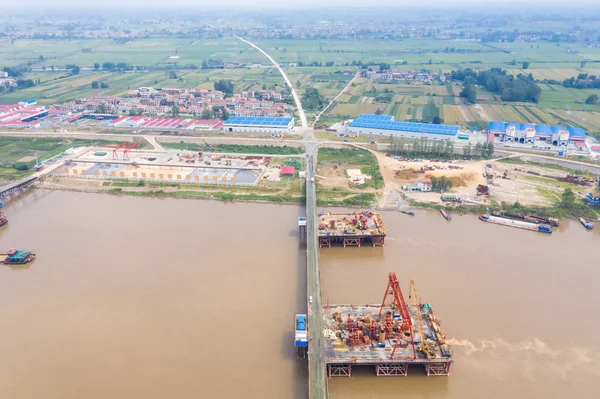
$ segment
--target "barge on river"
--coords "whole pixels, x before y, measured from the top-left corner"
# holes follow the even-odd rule
[[[519,228],[527,230],[550,234],[552,233],[552,226],[545,224],[539,224],[520,220],[516,220],[497,216],[485,214],[479,217],[479,219],[485,222],[507,226],[512,227]]]
[[[379,213],[370,211],[364,211],[345,214],[339,214],[323,213],[319,214],[318,227],[319,247],[330,247],[334,245],[353,246],[361,247],[363,245],[384,246],[386,234],[386,229],[382,219]]]
[[[5,253],[0,255],[0,263],[3,263],[7,265],[21,265],[26,264],[31,262],[35,259],[36,255],[30,251],[25,251],[12,249]]]

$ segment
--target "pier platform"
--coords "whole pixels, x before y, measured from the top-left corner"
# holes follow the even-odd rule
[[[385,226],[379,213],[370,211],[365,211],[343,214],[318,214],[318,221],[319,225],[318,229],[319,247],[329,247],[339,245],[346,247],[349,246],[355,246],[360,247],[364,245],[380,246],[384,246],[385,242],[386,232]]]
[[[407,376],[409,366],[416,365],[422,366],[427,376],[439,375],[448,376],[453,360],[450,348],[445,342],[445,336],[440,327],[440,322],[433,313],[430,304],[421,304],[420,308],[423,332],[427,338],[426,349],[421,344],[417,324],[419,319],[415,306],[408,306],[413,325],[409,331],[400,331],[401,320],[395,309],[386,307],[380,313],[381,305],[354,306],[350,305],[331,305],[323,307],[323,334],[325,338],[325,358],[328,376],[351,376],[352,369],[359,366],[367,366],[373,368],[376,376]]]

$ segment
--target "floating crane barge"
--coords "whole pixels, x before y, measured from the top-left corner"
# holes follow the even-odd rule
[[[366,244],[370,244],[373,246],[384,246],[386,234],[386,229],[379,213],[370,211],[364,211],[345,214],[319,214],[319,247],[331,247],[332,245],[355,246],[359,247]]]
[[[414,302],[409,306],[405,301],[395,274],[390,272],[384,300],[381,305],[366,305],[362,306],[344,305],[326,305],[323,310],[323,332],[325,339],[325,354],[328,376],[351,376],[352,368],[358,366],[374,367],[376,376],[407,376],[409,365],[422,365],[427,376],[439,375],[448,376],[453,362],[451,350],[440,327],[440,321],[434,314],[430,305],[419,301],[413,281],[411,279],[411,296]]]

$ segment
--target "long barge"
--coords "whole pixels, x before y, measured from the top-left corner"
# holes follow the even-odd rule
[[[479,215],[479,219],[485,222],[507,226],[512,227],[519,228],[527,230],[550,234],[552,233],[552,226],[545,224],[539,224],[522,220],[516,220],[497,216],[485,214],[480,216]]]
[[[548,218],[534,215],[512,214],[504,212],[493,212],[492,215],[509,219],[516,220],[522,220],[528,222],[540,224],[545,224],[549,225],[553,227],[559,227],[559,223],[558,219],[552,218]]]

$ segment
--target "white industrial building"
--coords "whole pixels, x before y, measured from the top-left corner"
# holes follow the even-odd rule
[[[395,121],[393,116],[385,115],[363,114],[348,124],[347,134],[357,136],[361,134],[405,138],[415,138],[419,139],[423,137],[434,140],[455,140],[459,131],[459,126]]]

